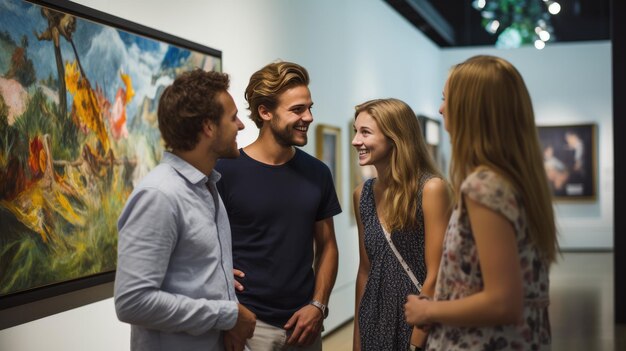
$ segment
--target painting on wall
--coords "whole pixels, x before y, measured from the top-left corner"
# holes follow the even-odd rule
[[[117,218],[134,185],[160,160],[163,147],[157,125],[156,107],[161,91],[181,73],[192,69],[221,70],[221,52],[70,2],[56,0],[40,1],[0,0],[0,309],[22,304],[111,281],[116,268]]]
[[[316,157],[326,164],[330,169],[339,201],[341,202],[341,151],[340,145],[341,139],[341,128],[324,124],[318,124],[316,128]]]
[[[544,167],[555,200],[576,201],[580,200],[584,201],[595,200],[596,196],[596,143],[595,138],[596,124],[583,124],[581,125],[538,126],[538,132],[543,154]]]
[[[348,146],[350,150],[350,167],[349,194],[352,195],[355,188],[366,180],[377,176],[376,168],[372,165],[367,165],[363,166],[359,165],[359,156],[356,148],[352,145],[352,141],[356,133],[354,128],[353,121],[350,121],[349,127],[350,133],[350,139],[348,143]],[[350,211],[349,215],[351,223],[355,223],[354,208],[352,199],[350,199]]]
[[[446,166],[444,157],[440,149],[441,137],[442,131],[441,126],[441,122],[432,118],[422,115],[418,115],[418,119],[426,145],[430,154],[442,173],[446,173]]]

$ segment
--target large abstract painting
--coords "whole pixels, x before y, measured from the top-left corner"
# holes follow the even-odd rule
[[[156,107],[161,91],[181,73],[198,67],[207,70],[221,70],[221,52],[72,3],[63,1],[44,1],[0,0],[0,309],[47,296],[46,290],[69,284],[75,289],[104,274],[110,281],[116,268],[117,218],[133,186],[161,159],[162,147],[156,116]]]

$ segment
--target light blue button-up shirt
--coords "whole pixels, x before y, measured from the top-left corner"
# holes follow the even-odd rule
[[[227,214],[214,185],[221,176],[215,170],[208,177],[185,161],[170,153],[165,152],[160,164],[147,175],[133,191],[118,221],[118,264],[115,282],[115,306],[119,320],[131,324],[131,349],[156,351],[163,350],[223,350],[222,331],[230,329],[236,324],[238,311],[233,281],[231,235]]]

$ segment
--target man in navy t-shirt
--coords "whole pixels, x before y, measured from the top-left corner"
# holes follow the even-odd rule
[[[253,74],[245,93],[252,119],[260,130],[257,140],[240,151],[240,158],[220,160],[215,168],[223,175],[217,185],[230,220],[233,243],[233,259],[238,288],[238,300],[257,315],[257,323],[253,338],[247,341],[252,350],[292,349],[297,350],[321,350],[321,335],[323,320],[328,314],[327,304],[337,274],[338,252],[334,230],[333,217],[341,212],[330,170],[324,163],[296,147],[307,144],[307,132],[313,120],[311,109],[313,104],[308,86],[309,80],[307,70],[293,62],[274,62]]]

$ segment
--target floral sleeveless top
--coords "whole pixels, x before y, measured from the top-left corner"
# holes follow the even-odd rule
[[[430,331],[425,350],[486,350],[550,350],[551,336],[548,312],[549,290],[549,265],[539,257],[538,251],[533,247],[528,236],[526,216],[520,200],[508,182],[491,170],[482,168],[469,175],[462,184],[461,189],[462,194],[504,216],[510,221],[514,228],[517,242],[523,280],[524,298],[523,322],[517,325],[503,325],[492,327],[457,327],[435,324]],[[454,209],[445,235],[442,259],[436,285],[435,300],[453,300],[462,298],[481,291],[483,284],[476,246],[466,208],[462,204]]]

